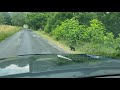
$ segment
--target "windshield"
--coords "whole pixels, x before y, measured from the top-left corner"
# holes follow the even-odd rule
[[[39,73],[46,72],[55,71],[51,77],[62,77],[64,76],[68,77],[75,76],[80,77],[80,76],[84,77],[86,74],[93,75],[109,74],[120,73],[118,69],[120,65],[120,35],[119,26],[120,12],[0,12],[0,76],[13,75],[25,73]],[[60,70],[69,70],[67,71],[58,71]],[[107,66],[107,71],[106,69]],[[95,74],[90,74],[93,73]]]

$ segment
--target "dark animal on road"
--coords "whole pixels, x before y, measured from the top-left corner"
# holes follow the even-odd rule
[[[71,46],[69,46],[72,51],[75,51],[75,47],[74,47],[70,45]]]

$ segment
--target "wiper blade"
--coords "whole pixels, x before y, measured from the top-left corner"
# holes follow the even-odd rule
[[[8,59],[9,58],[13,58],[19,56],[23,56],[36,55],[59,55],[57,54],[20,54],[22,55],[18,55],[10,57],[0,58],[0,60]]]
[[[72,59],[66,57],[61,55],[56,55],[59,57],[65,59],[72,61]]]
[[[59,55],[57,54],[20,54],[22,55],[17,55],[9,57],[1,58],[0,59],[0,60],[4,60],[10,58],[14,58],[19,56],[23,56],[36,55]]]
[[[20,56],[24,56],[33,55],[43,55],[41,54],[27,54],[23,55],[18,55],[10,57],[0,58],[0,60],[3,60],[13,58]]]
[[[0,58],[0,60],[11,59],[12,58],[16,58],[16,56],[10,56],[12,57],[8,57]]]
[[[26,55],[59,55],[59,54],[24,54],[23,55],[21,54],[21,55],[17,55],[17,56],[26,56]],[[60,54],[60,55],[66,55],[66,54]],[[68,55],[68,54],[67,54]]]
[[[4,60],[9,58],[0,58],[0,60]]]
[[[18,56],[22,56],[33,55],[44,55],[42,54],[24,54],[22,55],[16,55]]]
[[[66,59],[71,61],[73,60],[69,58],[64,56],[65,55],[70,55],[68,54],[64,54],[66,53],[62,54],[25,54],[17,55],[10,57],[0,58],[0,60],[8,59],[9,58],[13,58],[19,56],[23,56],[36,55],[56,55],[58,57]],[[86,54],[76,54],[74,55],[87,56],[87,54]]]

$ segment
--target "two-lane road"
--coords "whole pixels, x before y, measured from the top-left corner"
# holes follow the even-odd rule
[[[60,54],[69,53],[65,51],[61,48],[52,43],[45,39],[44,39],[41,37],[37,35],[30,30],[22,30],[18,32],[12,36],[1,42],[0,43],[0,58],[13,57],[17,55],[32,54]]]

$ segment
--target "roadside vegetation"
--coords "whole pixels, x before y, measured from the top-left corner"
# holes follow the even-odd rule
[[[119,24],[120,17],[120,13],[118,12],[45,12],[41,13],[28,13],[27,15],[26,22],[31,28],[35,30],[35,33],[37,33],[40,35],[42,35],[52,41],[56,41],[58,45],[62,47],[66,50],[70,50],[68,45],[72,45],[77,50],[70,52],[72,53],[76,53],[80,54],[81,53],[101,55],[103,56],[118,57],[120,56],[120,29]]]
[[[20,13],[14,13],[16,12],[12,13],[4,12],[0,12],[0,41],[1,41],[5,39],[19,31],[22,30],[22,26],[24,23],[24,21],[25,17],[24,19],[25,15],[24,14],[19,12]]]
[[[0,24],[5,24],[9,25],[22,27],[25,23],[26,24],[28,25],[30,29],[34,30],[35,32],[36,33],[43,36],[44,37],[57,44],[61,47],[68,51],[71,53],[75,53],[81,54],[79,53],[89,54],[93,54],[105,56],[116,57],[120,57],[120,21],[120,13],[118,12],[12,12],[8,14],[8,13],[1,12],[0,15]],[[70,45],[74,47],[75,47],[75,51],[70,51],[70,49],[69,47]]]
[[[21,28],[16,26],[4,25],[0,25],[0,41],[1,41],[12,35],[21,30]]]

